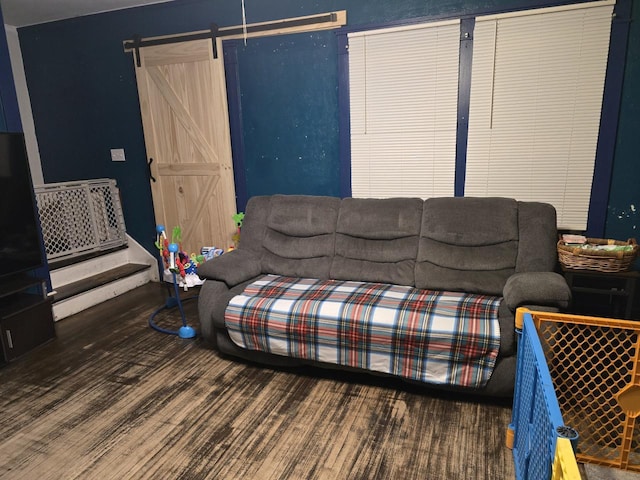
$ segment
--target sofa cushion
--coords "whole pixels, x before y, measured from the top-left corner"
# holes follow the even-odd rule
[[[412,286],[414,282],[415,259],[417,254],[420,224],[423,200],[414,198],[368,199],[347,198],[342,201],[337,226],[335,256],[331,267],[330,276],[334,279],[378,282]]]
[[[518,205],[515,200],[502,198],[487,198],[458,197],[454,198],[432,198],[425,201],[424,206],[416,269],[416,286],[420,288],[473,292],[500,295],[508,277],[515,272],[519,238]]]
[[[335,231],[340,203],[340,199],[332,197],[320,197],[296,195],[276,195],[271,198],[269,214],[266,223],[263,243],[262,272],[282,275],[300,277],[328,278],[335,247]]]

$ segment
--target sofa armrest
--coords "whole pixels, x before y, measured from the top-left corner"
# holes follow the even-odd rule
[[[515,311],[517,307],[524,305],[535,305],[555,307],[562,309],[566,309],[569,305],[571,301],[571,291],[562,275],[552,272],[526,272],[524,273],[517,273],[508,278],[503,290],[503,296],[506,303],[510,310]]]
[[[259,257],[253,252],[246,250],[234,250],[230,252],[209,260],[197,268],[197,273],[199,277],[207,279],[222,281],[230,288],[243,282],[258,276],[261,272],[261,263]]]

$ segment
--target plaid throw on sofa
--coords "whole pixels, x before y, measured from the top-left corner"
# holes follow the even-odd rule
[[[234,343],[246,349],[269,352],[274,354],[355,367],[392,374],[419,381],[460,386],[483,387],[490,378],[499,349],[500,337],[497,317],[500,297],[426,290],[386,284],[294,278],[267,275],[248,286],[242,294],[234,297],[226,308],[225,319],[230,336]]]

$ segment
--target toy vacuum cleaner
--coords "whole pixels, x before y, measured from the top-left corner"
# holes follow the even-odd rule
[[[175,296],[169,296],[166,301],[165,305],[156,310],[149,319],[149,325],[155,330],[167,334],[177,335],[181,338],[193,338],[197,335],[195,329],[187,324],[185,315],[180,297],[177,273],[184,277],[185,262],[180,258],[187,256],[180,251],[179,243],[181,239],[181,232],[179,227],[174,227],[171,244],[168,242],[164,226],[159,224],[156,228],[157,236],[156,246],[159,250],[162,265],[170,272],[174,288]],[[171,330],[160,327],[155,323],[155,316],[162,311],[178,306],[182,321],[182,326],[177,330]],[[197,296],[186,299],[189,300],[197,298]]]

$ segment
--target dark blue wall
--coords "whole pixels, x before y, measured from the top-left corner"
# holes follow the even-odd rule
[[[616,144],[606,227],[607,237],[623,239],[640,237],[640,4],[637,0],[633,2],[632,21],[630,25],[625,72],[623,81],[621,106]]]
[[[6,37],[4,27],[2,13],[0,10],[0,113],[0,131],[18,132],[22,130],[15,87],[13,79],[12,70]]]
[[[121,189],[127,227],[131,235],[153,252],[154,222],[143,137],[132,58],[123,52],[122,42],[137,33],[144,37],[208,29],[212,21],[221,26],[241,24],[240,0],[177,0],[173,2],[18,29],[46,182],[52,182],[103,177],[116,178]],[[276,193],[340,194],[340,163],[339,156],[337,39],[332,31],[275,37],[249,39],[248,44],[238,43],[237,52],[242,138],[245,154],[243,172],[237,172],[248,195]],[[447,0],[340,0],[318,1],[282,0],[246,0],[247,21],[256,22],[346,9],[349,26],[397,22],[419,17],[460,17],[504,10],[549,5],[550,0]],[[637,24],[640,7],[636,6],[629,43],[620,126],[615,156],[607,234],[621,238],[635,235],[635,214],[626,216],[632,204],[640,207],[638,147],[640,89],[638,83],[640,33]],[[112,163],[108,152],[112,148],[124,148],[128,157],[125,163]],[[626,213],[619,219],[617,214],[622,208]]]
[[[244,127],[245,165],[248,190],[251,195],[276,193],[297,194],[317,194],[339,196],[338,116],[336,42],[335,34],[329,30],[316,33],[262,38],[249,41],[246,47],[239,48],[238,57]]]

